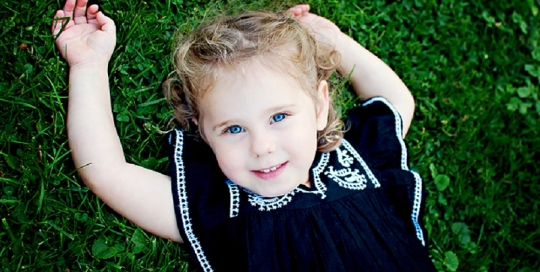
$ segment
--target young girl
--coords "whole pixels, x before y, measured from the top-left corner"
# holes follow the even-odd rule
[[[414,104],[411,94],[396,74],[380,60],[342,32],[330,21],[310,13],[307,4],[294,7],[284,14],[255,13],[219,18],[198,28],[179,45],[174,53],[176,76],[165,84],[166,96],[174,108],[175,118],[184,128],[175,130],[168,136],[171,147],[171,177],[126,162],[115,128],[110,103],[107,66],[115,45],[115,26],[113,21],[98,10],[97,5],[87,6],[87,0],[67,0],[63,10],[56,11],[55,18],[67,17],[71,20],[56,20],[52,28],[59,50],[70,66],[69,83],[68,134],[75,164],[82,178],[94,193],[116,211],[151,233],[189,246],[194,264],[204,271],[231,269],[237,271],[434,271],[426,249],[426,236],[420,224],[424,196],[422,181],[418,174],[409,170],[404,137],[412,119]],[[333,109],[326,80],[336,68],[343,75],[349,75],[354,91],[366,102],[349,112],[345,135],[340,131],[342,124]]]

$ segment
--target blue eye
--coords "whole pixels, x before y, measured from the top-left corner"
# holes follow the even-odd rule
[[[233,134],[237,134],[242,132],[245,131],[242,127],[235,125],[232,126],[228,128],[227,128],[226,132]]]
[[[272,117],[272,121],[275,122],[279,122],[285,119],[286,115],[284,113],[280,113],[278,114],[277,114]]]

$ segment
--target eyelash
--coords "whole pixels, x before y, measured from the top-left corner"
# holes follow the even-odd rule
[[[222,132],[222,134],[237,134],[245,131],[245,129],[240,126],[236,125],[231,125],[233,126],[226,127]],[[275,123],[283,121],[287,117],[291,115],[288,113],[278,113],[272,116],[272,123]],[[233,128],[240,128],[241,130],[242,131],[235,132],[231,132],[232,127]],[[277,121],[274,119],[278,116],[283,116],[283,118],[278,121]]]
[[[223,134],[227,134],[225,133],[232,134],[237,134],[241,132],[245,131],[245,129],[237,125],[234,125],[230,126],[224,129]],[[240,131],[235,133],[231,132],[232,127],[233,128],[239,128],[242,130]]]

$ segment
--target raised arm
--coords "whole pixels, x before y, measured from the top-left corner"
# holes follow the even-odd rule
[[[342,55],[341,63],[337,70],[343,75],[350,75],[350,81],[356,94],[364,100],[376,96],[383,96],[395,107],[400,114],[403,120],[403,136],[404,138],[411,124],[414,111],[414,99],[407,87],[391,68],[381,60],[343,32],[332,22],[322,17],[309,13],[309,5],[299,5],[289,9],[289,12],[295,16],[299,22],[305,26],[312,32],[319,43],[325,45],[327,50],[335,49]]]
[[[107,67],[116,42],[116,31],[114,22],[97,9],[95,4],[87,8],[87,0],[67,0],[63,9],[56,12],[52,27],[52,31],[56,38],[57,47],[70,66],[69,75],[69,97],[67,126],[69,142],[75,166],[86,185],[102,200],[113,209],[144,229],[155,234],[174,241],[181,242],[175,218],[172,196],[170,189],[170,177],[126,162],[120,141],[115,128],[111,107]]]

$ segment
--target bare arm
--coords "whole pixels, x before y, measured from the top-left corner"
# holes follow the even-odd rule
[[[393,70],[381,60],[347,35],[340,31],[338,27],[330,21],[322,17],[309,13],[309,5],[298,5],[289,10],[298,20],[312,32],[319,43],[327,45],[328,50],[335,49],[342,55],[341,63],[337,70],[342,74],[347,75],[351,74],[350,81],[356,94],[363,99],[368,99],[375,96],[383,96],[395,107],[400,114],[403,120],[403,136],[404,138],[411,124],[414,111],[414,100],[412,95],[406,86]]]
[[[400,114],[403,120],[403,136],[404,138],[410,126],[414,112],[414,100],[412,95],[404,83],[392,69],[381,60],[347,35],[341,33],[340,38],[341,41],[337,42],[336,49],[342,56],[341,64],[338,69],[341,74],[347,75],[352,71],[350,81],[356,93],[363,99],[367,99],[376,96],[383,96],[393,105]]]
[[[111,107],[107,67],[114,48],[116,38],[114,22],[98,10],[96,4],[87,8],[87,0],[67,0],[63,10],[56,11],[55,18],[70,17],[70,22],[58,21],[52,25],[53,34],[58,34],[65,23],[65,29],[61,32],[56,41],[59,50],[70,66],[69,81],[69,98],[67,127],[69,142],[74,162],[85,184],[108,205],[131,221],[148,231],[165,238],[182,243],[176,224],[172,196],[170,189],[170,177],[126,162],[120,141],[115,128]]]

